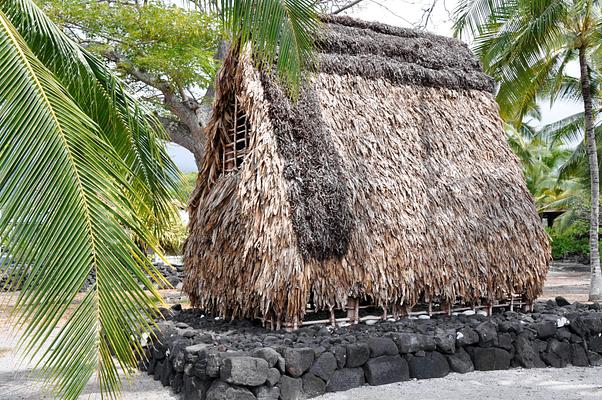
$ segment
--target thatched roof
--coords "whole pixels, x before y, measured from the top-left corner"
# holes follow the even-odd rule
[[[467,303],[504,298],[515,292],[533,300],[541,291],[551,251],[532,199],[525,186],[519,163],[508,147],[492,91],[493,85],[467,47],[458,41],[421,32],[337,17],[325,19],[325,33],[320,40],[319,71],[293,104],[269,73],[257,72],[248,56],[229,56],[219,74],[213,119],[208,127],[208,149],[190,204],[190,237],[185,245],[186,289],[193,305],[231,317],[273,316],[288,321],[302,318],[309,300],[321,308],[344,304],[349,294],[367,297],[379,305],[412,304],[431,299],[453,302],[459,299]],[[233,120],[235,92],[238,112],[242,108],[250,122],[248,151],[238,171],[223,173],[223,152]]]

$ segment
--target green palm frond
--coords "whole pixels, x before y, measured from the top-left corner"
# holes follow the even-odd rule
[[[277,72],[284,84],[291,88],[293,92],[297,91],[301,83],[304,70],[312,67],[315,62],[314,47],[315,40],[319,33],[320,26],[317,10],[316,2],[312,0],[200,0],[201,5],[206,8],[218,11],[227,31],[231,33],[231,40],[235,43],[244,44],[251,43],[255,59],[260,65],[270,67],[275,64]]]
[[[583,113],[581,112],[569,116],[545,126],[541,129],[540,134],[550,140],[561,142],[567,145],[570,145],[583,139],[584,120]]]
[[[17,297],[12,317],[15,324],[23,329],[21,344],[25,358],[39,356],[38,367],[60,398],[73,399],[80,394],[90,377],[96,372],[103,394],[113,398],[119,387],[118,365],[127,372],[132,371],[142,350],[138,338],[150,329],[161,298],[148,276],[156,278],[159,274],[131,237],[133,236],[153,248],[157,241],[141,221],[138,204],[147,204],[146,196],[151,189],[132,179],[139,175],[138,164],[127,156],[135,152],[125,148],[137,134],[142,146],[159,146],[144,125],[142,112],[104,68],[92,65],[94,58],[86,58],[86,52],[73,52],[73,44],[55,32],[29,0],[6,1],[0,5],[0,236],[4,252],[8,255],[0,269],[11,263],[11,282],[22,281],[23,287]],[[71,305],[92,270],[96,276],[96,282],[79,303]],[[61,73],[71,67],[57,65],[63,55],[62,62],[87,75],[69,78]],[[12,22],[13,17],[20,24],[31,18],[25,40]],[[55,327],[60,329],[48,348],[44,347]],[[100,88],[110,81],[117,87],[107,86],[103,97]],[[164,168],[166,160],[159,160],[153,168]],[[14,13],[33,13],[34,17],[26,17]],[[84,92],[93,89],[88,98]],[[32,49],[40,51],[40,59]],[[52,63],[54,52],[57,62]]]
[[[0,5],[0,10],[5,12],[37,57],[55,76],[67,90],[84,112],[97,123],[105,140],[110,143],[129,167],[131,172],[130,185],[136,188],[140,196],[136,206],[139,212],[151,225],[159,229],[158,221],[170,221],[177,218],[177,211],[172,202],[173,194],[178,192],[181,185],[181,178],[177,168],[166,152],[164,142],[168,139],[159,122],[126,91],[123,83],[99,60],[71,40],[30,0],[4,0]]]
[[[479,35],[482,31],[482,26],[496,22],[496,17],[503,11],[510,13],[517,8],[517,1],[491,0],[460,0],[454,11],[454,19],[453,32],[455,37],[463,38],[464,37],[473,37]]]

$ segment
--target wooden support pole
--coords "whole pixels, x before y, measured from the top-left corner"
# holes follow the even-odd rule
[[[388,317],[387,311],[388,312],[386,304],[383,308],[383,312],[382,319],[384,321],[386,321]]]
[[[533,311],[533,307],[532,300],[528,299],[527,297],[523,295],[521,299],[523,304],[522,309],[523,312],[531,312]]]
[[[347,302],[347,317],[352,324],[358,324],[359,322],[359,299],[350,297],[348,297]]]
[[[433,314],[432,307],[432,303],[430,300],[428,303],[428,315],[430,318]]]
[[[330,312],[330,323],[333,328],[336,327],[336,319],[334,310],[334,306],[330,306],[329,308]]]
[[[392,305],[392,309],[393,319],[398,320],[399,318],[399,313],[398,306],[396,303]]]

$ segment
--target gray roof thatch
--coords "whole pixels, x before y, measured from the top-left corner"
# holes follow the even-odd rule
[[[270,75],[256,70],[246,53],[228,58],[220,71],[212,121],[208,127],[208,149],[190,204],[190,236],[185,245],[186,289],[193,305],[230,317],[267,317],[289,322],[301,320],[310,299],[321,309],[344,304],[349,294],[364,296],[381,305],[411,305],[427,300],[476,302],[504,298],[515,292],[533,300],[541,291],[551,251],[532,199],[525,186],[518,161],[505,143],[505,135],[492,92],[493,83],[463,43],[425,33],[338,17],[325,19],[325,33],[320,39],[319,70],[294,104]],[[234,97],[238,114],[242,109],[250,123],[247,151],[239,170],[224,173],[224,153],[235,117]]]

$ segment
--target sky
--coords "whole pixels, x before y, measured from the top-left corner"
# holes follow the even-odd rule
[[[396,26],[413,27],[424,24],[427,10],[434,0],[364,0],[358,5],[348,10],[344,14],[357,18],[369,21],[376,21]],[[446,36],[452,36],[452,16],[459,0],[435,0],[435,6],[430,14],[426,28],[430,32]],[[548,102],[542,102],[540,106],[542,111],[542,125],[550,123],[581,111],[581,107],[578,103],[558,102],[551,107]],[[196,171],[196,166],[192,154],[183,148],[174,144],[168,144],[168,151],[180,168],[185,172]],[[575,67],[575,74],[578,69]]]

